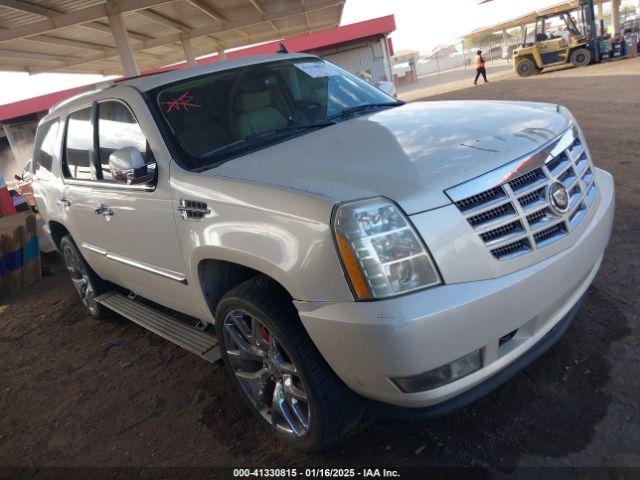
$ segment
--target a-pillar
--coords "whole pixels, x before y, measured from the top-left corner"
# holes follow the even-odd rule
[[[117,4],[110,1],[107,4],[108,18],[112,33],[124,71],[125,76],[131,77],[140,75],[140,71],[135,58],[125,26]]]

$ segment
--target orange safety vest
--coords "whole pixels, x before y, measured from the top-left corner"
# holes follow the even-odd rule
[[[475,60],[476,67],[477,69],[485,67],[485,64],[483,59],[481,55],[476,55]]]

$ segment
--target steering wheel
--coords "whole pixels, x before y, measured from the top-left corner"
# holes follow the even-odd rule
[[[318,109],[322,109],[322,105],[316,101],[310,100],[305,100],[300,103],[292,112],[289,118],[290,121],[303,120],[308,119],[308,114]]]

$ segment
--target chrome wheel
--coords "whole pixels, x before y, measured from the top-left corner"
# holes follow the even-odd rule
[[[296,437],[302,436],[309,431],[311,412],[308,391],[295,364],[275,335],[261,322],[245,310],[236,309],[231,311],[224,317],[224,343],[229,363],[245,394],[259,414],[277,430]]]
[[[63,250],[63,254],[66,266],[70,274],[72,282],[82,302],[94,316],[98,313],[98,305],[93,287],[87,269],[85,265],[78,255],[68,244]]]

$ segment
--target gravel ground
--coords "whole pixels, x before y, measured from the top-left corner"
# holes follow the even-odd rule
[[[613,235],[600,271],[575,322],[556,346],[531,366],[485,398],[451,416],[432,421],[411,421],[371,417],[346,441],[318,455],[299,454],[274,440],[254,422],[222,367],[209,364],[125,320],[94,321],[83,312],[63,271],[44,279],[34,287],[0,305],[0,466],[277,466],[370,465],[390,466],[479,466],[505,473],[518,466],[640,466],[640,343],[639,338],[640,256],[638,252],[640,180],[639,158],[640,63],[638,59],[574,70],[555,72],[528,79],[511,78],[429,99],[515,99],[563,103],[571,109],[586,132],[596,164],[613,173],[617,187],[617,208]]]

